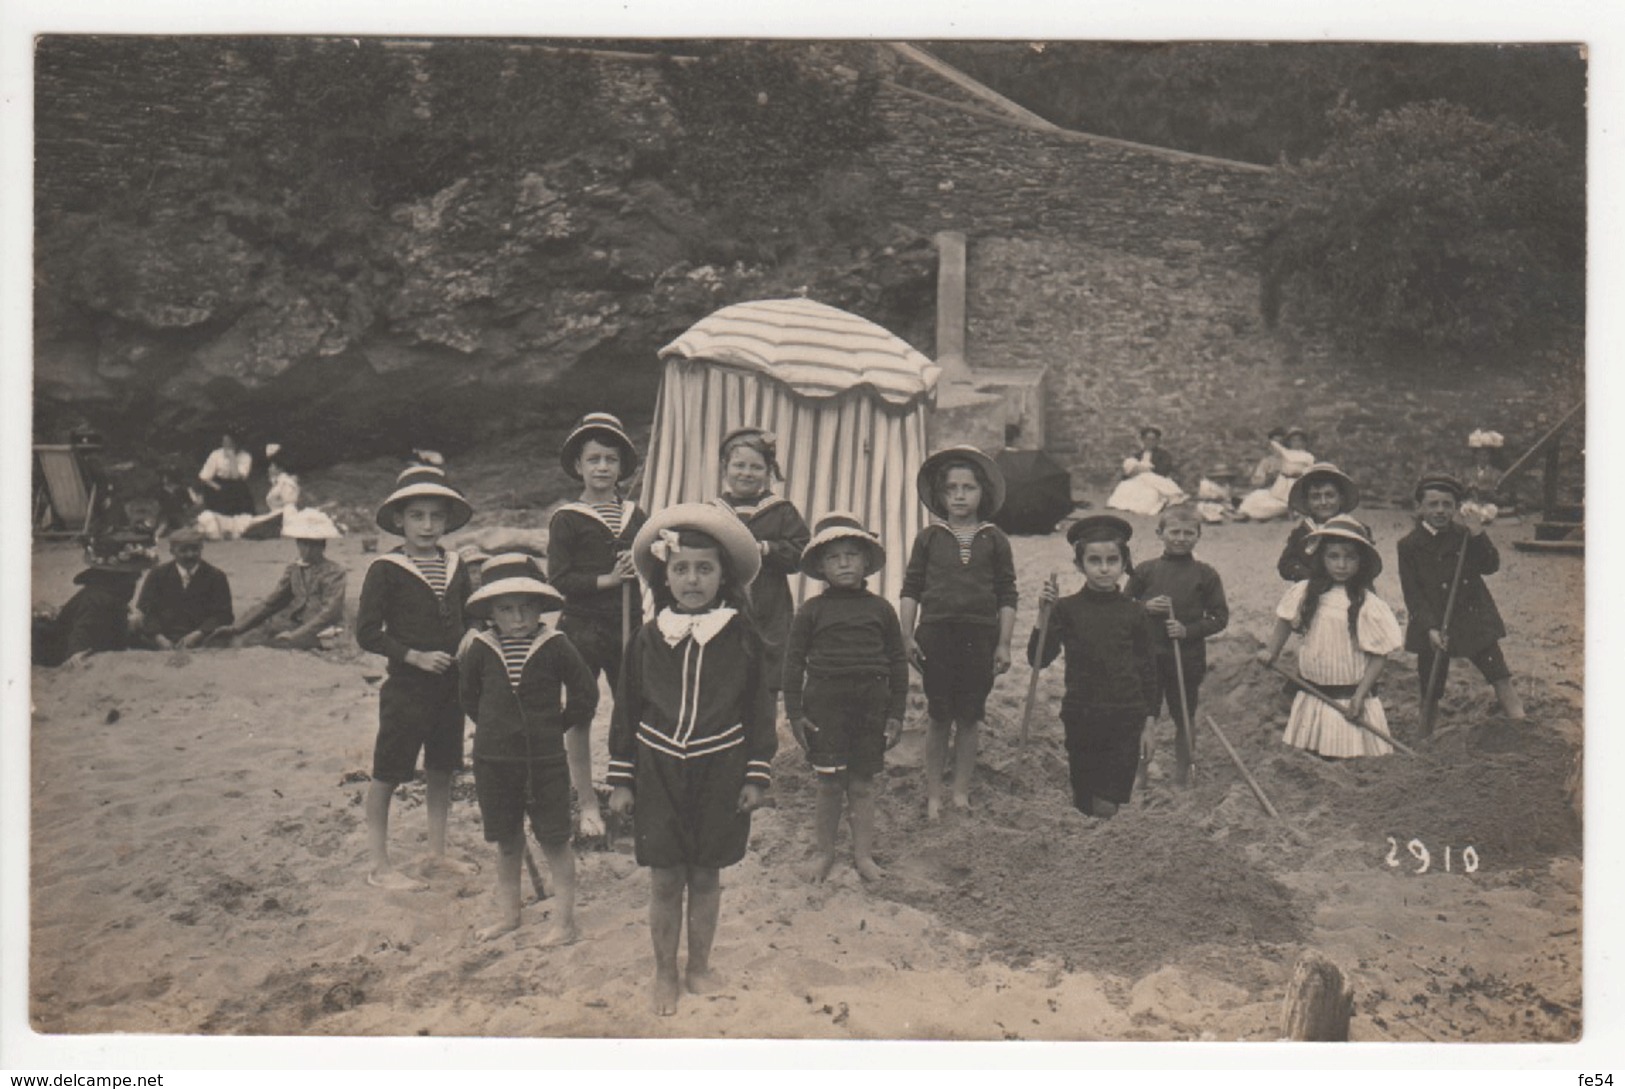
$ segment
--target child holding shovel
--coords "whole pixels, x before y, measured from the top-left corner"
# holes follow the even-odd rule
[[[1304,637],[1297,662],[1301,677],[1335,700],[1347,700],[1348,717],[1326,701],[1302,690],[1296,695],[1283,741],[1327,758],[1387,755],[1394,748],[1380,736],[1389,733],[1382,705],[1373,693],[1387,656],[1402,648],[1403,641],[1394,612],[1371,589],[1383,565],[1368,527],[1348,515],[1336,515],[1312,534],[1308,542],[1314,546],[1315,568],[1309,580],[1295,583],[1282,598],[1276,610],[1277,622],[1266,647],[1257,656],[1262,665],[1272,667],[1294,630]],[[1362,720],[1369,729],[1362,729],[1349,720]]]
[[[550,520],[548,551],[548,580],[566,599],[559,627],[577,648],[593,675],[606,674],[613,692],[618,691],[626,628],[637,626],[628,616],[628,602],[641,596],[629,546],[648,517],[633,501],[623,497],[619,488],[636,470],[639,455],[619,419],[608,413],[588,413],[570,433],[560,449],[560,462],[566,473],[584,485],[579,500],[561,505]],[[568,731],[565,737],[572,783],[581,807],[580,832],[586,838],[605,833],[601,811],[591,781],[590,724],[582,724]]]
[[[1183,503],[1163,510],[1156,532],[1164,547],[1163,556],[1144,562],[1130,575],[1125,590],[1127,596],[1141,602],[1152,617],[1156,630],[1159,694],[1153,713],[1165,702],[1176,727],[1176,785],[1187,786],[1194,759],[1195,726],[1192,718],[1196,711],[1198,690],[1206,673],[1205,641],[1228,626],[1229,613],[1221,577],[1213,567],[1196,559],[1192,553],[1201,536],[1201,519],[1193,507]]]

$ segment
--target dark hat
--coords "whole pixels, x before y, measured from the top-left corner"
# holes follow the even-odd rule
[[[1106,514],[1099,514],[1081,518],[1068,527],[1066,534],[1067,541],[1074,546],[1079,542],[1112,541],[1127,542],[1132,537],[1133,527],[1122,518]]]
[[[586,414],[567,437],[560,449],[560,462],[566,473],[578,482],[583,479],[577,465],[582,445],[590,438],[621,449],[621,465],[618,479],[624,481],[632,475],[638,465],[638,453],[618,417],[608,413],[596,412]]]
[[[1449,491],[1459,502],[1467,492],[1462,480],[1447,472],[1437,471],[1423,473],[1414,490],[1413,497],[1420,504],[1424,490],[1435,489]]]
[[[868,556],[865,568],[865,577],[874,574],[885,565],[885,550],[878,538],[867,530],[855,514],[845,511],[836,511],[827,514],[817,520],[813,536],[803,551],[800,561],[800,568],[803,574],[818,579],[824,579],[819,553],[824,546],[838,540],[855,540],[864,545]]]
[[[153,566],[158,560],[154,536],[148,532],[125,530],[115,530],[93,536],[84,546],[84,559],[89,570],[109,572],[139,573]]]
[[[734,447],[740,445],[747,445],[757,450],[767,463],[770,474],[779,479],[784,479],[776,457],[777,445],[777,438],[775,434],[758,427],[741,427],[731,431],[724,436],[720,445],[720,458],[725,461]]]
[[[930,512],[942,518],[947,518],[947,511],[941,507],[934,485],[935,475],[943,464],[954,461],[966,461],[978,466],[992,493],[991,504],[986,517],[990,517],[1003,507],[1007,487],[1002,473],[992,458],[976,447],[962,444],[944,448],[926,458],[918,472],[916,482],[920,500]]]
[[[762,559],[759,543],[738,517],[712,502],[700,503],[682,503],[667,507],[653,515],[638,532],[632,546],[635,567],[646,582],[653,582],[656,569],[666,562],[664,548],[669,547],[676,533],[684,528],[700,531],[716,539],[726,554],[729,571],[738,587],[748,587],[760,571]],[[657,552],[657,543],[663,547]]]
[[[491,600],[502,595],[519,594],[539,597],[542,612],[558,611],[564,609],[565,599],[559,591],[544,581],[541,570],[534,557],[521,553],[505,553],[486,559],[482,567],[480,588],[468,597],[465,607],[475,617],[483,617],[489,613]]]
[[[1142,437],[1148,432],[1155,433],[1159,439],[1163,436],[1163,429],[1157,425],[1152,423],[1148,423],[1141,426],[1138,432],[1138,436]]]
[[[395,489],[379,508],[375,517],[376,524],[387,533],[400,535],[402,531],[402,509],[405,503],[415,498],[434,497],[445,499],[449,506],[446,532],[452,532],[467,524],[472,516],[472,508],[461,492],[449,484],[443,471],[432,466],[412,465],[398,475]]]
[[[1373,579],[1381,572],[1383,565],[1381,557],[1377,550],[1371,529],[1357,519],[1340,513],[1330,519],[1318,529],[1310,533],[1308,540],[1311,550],[1317,550],[1322,543],[1332,540],[1348,540],[1360,545],[1365,556],[1365,562]]]
[[[1300,425],[1294,425],[1287,428],[1284,433],[1283,439],[1289,440],[1295,435],[1299,435],[1303,437],[1306,442],[1312,442],[1313,438],[1312,433],[1306,428]]]
[[[1343,509],[1338,513],[1347,514],[1358,508],[1361,493],[1354,481],[1330,462],[1317,462],[1302,474],[1292,485],[1289,495],[1289,508],[1308,515],[1307,493],[1311,484],[1318,482],[1331,482],[1336,484],[1342,494]]]

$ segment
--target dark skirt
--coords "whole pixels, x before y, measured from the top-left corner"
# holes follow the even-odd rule
[[[1126,709],[1088,709],[1062,712],[1069,763],[1069,774],[1074,806],[1083,812],[1090,814],[1089,799],[1100,798],[1122,805],[1130,801],[1139,763],[1140,742],[1147,715],[1142,708]]]
[[[743,859],[751,825],[750,815],[738,812],[739,795],[745,783],[746,749],[742,744],[716,753],[682,759],[654,749],[640,740],[635,769],[634,808],[635,858],[640,865],[667,868],[686,865],[721,869]]]
[[[254,501],[246,480],[217,480],[215,489],[203,484],[201,488],[204,508],[223,515],[253,514],[255,510]]]

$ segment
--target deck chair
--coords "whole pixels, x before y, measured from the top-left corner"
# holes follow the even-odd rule
[[[34,524],[37,535],[45,537],[67,537],[89,535],[98,498],[97,487],[89,481],[74,446],[65,445],[37,445],[33,447],[36,472],[34,507]]]

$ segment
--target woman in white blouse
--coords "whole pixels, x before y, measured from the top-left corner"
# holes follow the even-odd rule
[[[211,453],[198,475],[201,488],[203,506],[209,510],[228,515],[254,514],[255,506],[246,481],[252,469],[252,456],[245,450],[240,449],[233,434],[227,431],[222,437],[221,446]]]

